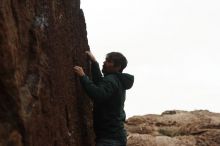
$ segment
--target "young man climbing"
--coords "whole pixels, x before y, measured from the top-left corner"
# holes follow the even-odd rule
[[[94,131],[96,135],[96,146],[126,146],[127,140],[126,135],[126,131],[124,128],[124,124],[126,117],[124,109],[124,105],[126,93],[126,90],[131,88],[133,84],[134,80],[134,76],[126,73],[122,73],[124,69],[127,65],[127,59],[121,53],[117,52],[112,52],[107,54],[105,60],[103,64],[102,73],[101,72],[98,63],[93,55],[90,51],[85,51],[92,63],[91,69],[92,75],[92,80],[90,80],[88,76],[86,76],[81,66],[74,66],[74,72],[80,77],[80,81],[85,91],[89,97],[91,97],[94,103],[93,112]]]

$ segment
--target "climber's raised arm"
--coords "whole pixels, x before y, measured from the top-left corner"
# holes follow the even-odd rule
[[[96,85],[94,82],[89,79],[87,75],[86,76],[81,66],[75,66],[74,69],[75,73],[80,77],[80,80],[82,85],[89,97],[90,97],[96,101],[96,102],[100,103],[105,101],[112,96],[112,95],[118,88],[118,84],[116,83],[113,75],[108,75],[110,76],[106,77]]]
[[[102,76],[102,75],[99,65],[94,56],[90,51],[89,51],[84,52],[88,55],[90,62],[91,60],[91,65],[92,79],[95,84],[97,84],[100,80],[101,82]]]

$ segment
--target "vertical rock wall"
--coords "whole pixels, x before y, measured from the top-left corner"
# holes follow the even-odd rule
[[[83,13],[80,8],[80,0],[1,0],[0,3],[0,146],[88,146],[93,145],[92,116],[91,111],[92,107],[91,102],[82,91],[78,79],[73,72],[73,65],[82,65],[85,69],[86,73],[89,73],[90,68],[84,52],[89,49],[85,22]]]

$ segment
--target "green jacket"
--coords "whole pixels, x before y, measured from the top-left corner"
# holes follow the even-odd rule
[[[100,70],[99,65],[97,62],[93,62],[92,65],[91,72],[92,70],[92,80],[89,79],[86,75],[80,78],[81,83],[86,92],[88,96],[92,98],[94,103],[93,111],[94,129],[96,136],[97,140],[99,138],[110,138],[122,140],[126,140],[126,132],[124,128],[124,124],[126,117],[126,115],[124,109],[124,105],[126,93],[126,90],[131,88],[133,84],[134,80],[134,76],[133,76],[129,74],[123,73],[116,72],[118,73],[107,74],[103,77]]]

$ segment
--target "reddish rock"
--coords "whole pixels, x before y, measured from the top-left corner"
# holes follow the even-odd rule
[[[128,132],[128,146],[220,146],[220,113],[212,113],[208,111],[204,110],[200,110],[198,111],[194,111],[190,112],[184,111],[167,111],[159,115],[154,115],[136,116],[129,118],[126,122],[125,126]]]
[[[80,0],[55,0],[51,1],[43,0],[1,0],[0,3],[0,146],[8,145],[13,146],[90,146],[94,145],[94,135],[92,129],[92,105],[90,100],[83,92],[80,86],[78,79],[73,72],[73,66],[80,64],[85,68],[86,73],[89,73],[89,65],[84,52],[89,49],[85,22],[83,12],[80,8]]]

